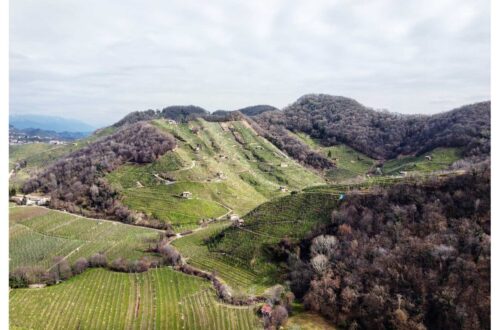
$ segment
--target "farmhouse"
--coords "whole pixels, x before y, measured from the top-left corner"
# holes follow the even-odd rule
[[[217,172],[216,174],[217,178],[223,180],[227,178],[224,174],[223,172]]]
[[[432,156],[430,155],[426,155],[425,158],[426,160],[431,161],[432,161]]]
[[[35,205],[42,206],[47,205],[50,201],[50,197],[41,196],[29,195],[25,195],[23,196],[15,196],[11,197],[11,201],[13,201],[21,205],[28,205],[26,206]]]
[[[167,123],[173,125],[177,125],[177,122],[176,121],[172,119],[169,119],[168,118]]]
[[[285,186],[280,186],[279,189],[281,192],[287,192],[288,190],[289,189]]]
[[[280,165],[280,167],[284,168],[288,167],[288,164],[284,162],[283,161]]]
[[[185,191],[181,193],[180,197],[186,199],[191,199],[192,197],[192,193],[188,191]]]

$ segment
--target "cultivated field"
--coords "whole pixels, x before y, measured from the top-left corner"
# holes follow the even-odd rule
[[[80,257],[88,257],[99,252],[105,253],[109,260],[121,257],[128,259],[137,259],[147,254],[144,250],[148,248],[151,241],[158,238],[158,231],[151,229],[131,226],[116,222],[88,219],[69,214],[40,207],[32,206],[28,207],[13,207],[9,209],[10,213],[9,225],[10,239],[9,249],[10,259],[10,268],[14,269],[21,266],[38,266],[48,270],[53,264],[53,257],[58,256],[66,257],[71,264]]]
[[[188,263],[200,269],[210,272],[216,272],[217,276],[230,285],[232,289],[247,294],[258,294],[263,292],[267,286],[263,283],[261,278],[240,260],[234,257],[229,253],[223,253],[211,252],[204,240],[219,233],[230,225],[227,221],[208,225],[207,228],[198,231],[188,236],[176,240],[172,243],[181,253],[186,258]]]
[[[300,239],[315,226],[329,220],[331,211],[337,204],[338,197],[330,194],[316,193],[305,194],[301,193],[273,200],[263,204],[244,217],[245,223],[240,227],[233,227],[227,222],[221,222],[211,225],[188,236],[176,240],[172,243],[193,266],[208,271],[213,271],[233,288],[246,294],[260,294],[267,288],[279,282],[279,270],[275,263],[270,262],[266,258],[265,248],[275,245],[285,238],[296,241]]]
[[[100,269],[92,269],[61,284],[41,289],[15,289],[10,291],[10,318],[11,326],[28,329],[212,329],[216,330],[231,329],[260,329],[261,325],[252,307],[233,307],[221,304],[216,299],[215,292],[211,287],[210,282],[174,271],[168,268],[158,268],[139,274],[131,274],[117,273]]]

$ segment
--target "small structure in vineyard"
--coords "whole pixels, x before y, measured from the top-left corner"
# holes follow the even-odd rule
[[[191,199],[192,197],[192,193],[188,191],[185,191],[181,193],[180,196],[182,198],[187,199]]]

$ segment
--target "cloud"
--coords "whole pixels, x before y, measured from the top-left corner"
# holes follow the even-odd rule
[[[306,93],[319,92],[352,97],[368,106],[406,113],[432,113],[489,98],[490,62],[489,2],[484,0],[400,1],[396,0],[366,1],[279,1],[143,1],[50,1],[19,0],[11,3],[10,38],[11,112],[16,113],[43,113],[73,117],[99,125],[112,123],[130,111],[162,107],[174,104],[196,104],[211,110],[237,108],[253,104],[265,103],[283,107]]]

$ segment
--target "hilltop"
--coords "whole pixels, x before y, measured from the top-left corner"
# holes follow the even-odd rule
[[[438,147],[448,147],[463,148],[462,157],[484,156],[489,154],[490,148],[490,123],[491,113],[489,101],[464,106],[460,108],[430,116],[422,115],[404,115],[371,109],[350,98],[320,94],[310,94],[302,97],[282,111],[264,113],[254,118],[259,125],[268,130],[273,137],[280,140],[278,128],[282,127],[293,132],[301,132],[319,140],[323,146],[330,146],[340,144],[345,144],[375,159],[385,160],[407,155],[420,155]]]
[[[78,173],[93,173],[90,178],[64,175],[62,163],[38,163],[36,175],[26,181],[26,170],[20,169],[13,181],[27,193],[37,191],[52,195],[51,206],[94,216],[100,216],[156,226],[173,225],[176,231],[192,229],[203,220],[220,217],[229,213],[245,214],[265,201],[309,186],[350,179],[365,180],[367,175],[398,175],[409,172],[427,172],[467,166],[488,157],[490,141],[490,103],[486,102],[470,105],[432,116],[402,115],[370,109],[349,98],[319,94],[303,96],[291,105],[280,111],[270,106],[256,106],[225,113],[211,114],[205,109],[194,106],[171,106],[163,109],[133,112],[109,128],[98,131],[85,142],[58,149],[58,154],[47,153],[47,160],[63,157],[64,163],[78,164]],[[72,190],[78,181],[86,187],[82,198]],[[156,141],[168,141],[168,148],[160,152]],[[90,189],[94,184],[100,193],[92,197]],[[147,127],[144,134],[137,134],[137,127]],[[38,162],[38,157],[27,164],[28,169]],[[138,147],[130,149],[127,143],[133,143]],[[105,200],[118,196],[113,203]]]

